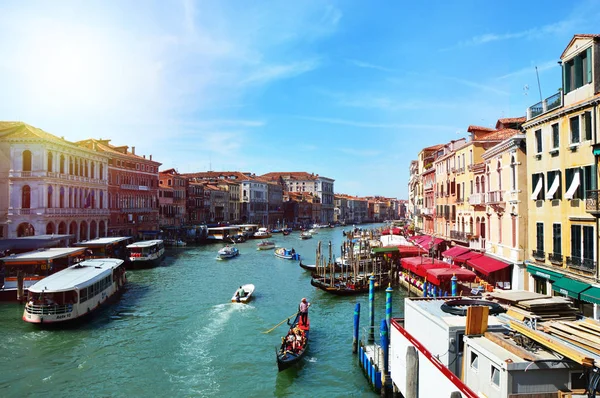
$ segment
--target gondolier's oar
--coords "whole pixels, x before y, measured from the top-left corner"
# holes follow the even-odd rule
[[[286,318],[282,321],[276,325],[272,328],[262,333],[267,334],[269,333],[281,325],[285,322],[289,320],[291,318],[297,315],[297,313],[294,313],[294,314]]]

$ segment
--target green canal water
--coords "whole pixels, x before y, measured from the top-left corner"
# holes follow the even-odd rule
[[[272,251],[257,251],[255,239],[238,245],[241,255],[231,260],[216,261],[216,252],[223,245],[215,244],[171,250],[160,267],[128,272],[129,287],[118,301],[100,312],[86,324],[63,330],[42,330],[21,320],[23,306],[10,303],[0,303],[0,396],[59,396],[82,397],[95,396],[250,397],[341,397],[374,397],[352,351],[353,310],[357,301],[361,303],[361,328],[368,325],[368,294],[348,298],[331,296],[311,286],[309,273],[301,269],[297,262],[275,258]],[[307,297],[312,304],[310,311],[311,330],[309,351],[300,366],[278,373],[275,358],[275,350],[287,329],[285,323],[269,334],[263,333],[295,312],[301,297]],[[321,229],[313,239],[300,240],[298,231],[287,236],[273,235],[277,245],[295,249],[307,263],[314,263],[317,241],[322,241],[324,252],[330,239],[336,255],[343,240],[341,228]],[[256,284],[255,298],[247,305],[228,302],[236,288],[243,283]],[[378,292],[375,297],[377,328],[385,314],[385,294]],[[393,298],[394,316],[402,316],[403,291],[395,289]]]

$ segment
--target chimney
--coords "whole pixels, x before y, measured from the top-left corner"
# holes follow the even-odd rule
[[[132,151],[132,154],[135,155],[135,146],[133,146],[131,147]]]
[[[146,159],[146,155],[144,153],[143,158]]]
[[[149,160],[152,160],[152,154],[149,155]]]

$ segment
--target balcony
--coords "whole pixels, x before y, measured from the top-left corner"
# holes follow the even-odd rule
[[[63,215],[78,216],[100,215],[109,216],[109,209],[74,208],[27,208],[23,209],[8,209],[8,215],[35,215],[42,216],[40,215],[53,216],[65,216]]]
[[[598,199],[600,191],[596,190],[587,190],[586,193],[586,212],[587,212],[597,217],[600,217],[600,204]]]
[[[531,106],[527,109],[527,120],[530,120],[545,113],[562,106],[563,104],[563,98],[562,91],[560,91],[555,94],[549,97],[538,103]]]
[[[557,265],[562,265],[563,263],[563,258],[562,254],[558,253],[548,253],[548,259],[552,264]]]
[[[568,267],[577,269],[582,271],[591,273],[595,273],[596,269],[596,264],[595,260],[578,257],[570,256],[572,257],[566,257],[566,263]]]
[[[476,193],[469,196],[469,204],[474,205],[483,205],[484,203],[484,194],[482,193]]]
[[[486,194],[487,198],[486,199],[486,203],[491,204],[498,204],[503,202],[504,200],[504,191],[496,190],[498,191],[491,191]]]
[[[545,261],[545,252],[540,250],[533,250],[532,252],[532,256],[535,260],[540,261]]]
[[[143,186],[128,184],[121,184],[120,187],[121,189],[134,190],[144,191],[148,191],[151,189],[147,186]]]
[[[428,216],[434,215],[433,214],[433,209],[431,208],[423,208],[422,210],[422,214]]]
[[[451,230],[450,233],[450,237],[452,240],[456,240],[464,242],[466,242],[468,241],[467,237],[467,233],[463,231],[453,230]]]
[[[64,180],[80,182],[98,184],[107,185],[107,181],[105,180],[75,175],[67,174],[56,172],[48,172],[43,170],[33,171],[20,171],[11,170],[9,173],[9,178],[29,178],[38,179],[47,177],[50,178],[54,178]]]

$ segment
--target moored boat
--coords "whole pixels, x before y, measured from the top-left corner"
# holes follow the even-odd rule
[[[291,249],[292,250],[281,247],[282,248],[277,248],[274,253],[276,257],[277,257],[290,260],[300,260],[300,256],[298,253],[297,254],[293,248]]]
[[[128,268],[144,268],[155,267],[163,260],[165,252],[164,244],[162,240],[150,240],[146,241],[142,241],[131,244],[127,246],[129,263]]]
[[[239,255],[239,251],[236,247],[227,245],[218,251],[218,259],[225,259],[232,258],[238,255]]]
[[[282,343],[276,354],[277,360],[278,370],[282,371],[299,362],[306,353],[308,346],[310,323],[307,317],[307,324],[302,324],[300,314],[299,311],[291,325],[287,335],[282,338]]]
[[[315,270],[316,272],[316,264],[304,264],[300,259],[299,266],[305,270],[314,272]]]
[[[86,260],[49,276],[30,287],[27,301],[22,319],[26,322],[37,324],[59,324],[76,320],[93,313],[123,290],[126,280],[126,274],[123,260],[111,258]]]
[[[272,235],[268,230],[267,228],[259,228],[259,230],[258,231],[254,233],[253,238],[256,239],[262,239],[271,238],[272,236]]]
[[[245,303],[246,303],[251,300],[253,294],[256,287],[252,284],[245,284],[240,287],[241,288],[236,289],[236,290],[231,299],[232,302]],[[244,290],[243,291],[243,294],[238,294],[240,293],[240,289]]]
[[[283,235],[286,236],[287,236],[292,232],[288,229],[284,229],[283,231]]]
[[[264,240],[257,244],[257,250],[267,250],[275,248],[275,243],[272,241],[266,240]]]

